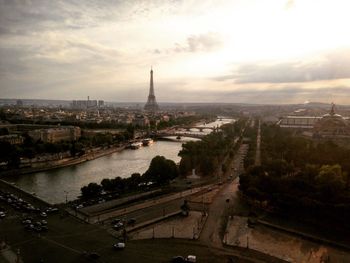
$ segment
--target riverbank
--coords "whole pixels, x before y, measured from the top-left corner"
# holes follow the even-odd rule
[[[83,155],[79,157],[66,158],[59,160],[44,162],[36,167],[28,167],[16,169],[5,171],[0,172],[0,178],[2,177],[14,175],[30,174],[33,173],[46,171],[64,167],[75,165],[88,161],[96,159],[110,154],[124,150],[127,147],[124,145],[122,146],[114,147],[93,152],[88,153]]]

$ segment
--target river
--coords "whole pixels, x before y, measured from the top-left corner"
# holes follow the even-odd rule
[[[100,183],[103,178],[114,178],[118,176],[125,178],[131,176],[132,173],[143,173],[148,169],[151,159],[157,155],[162,155],[169,159],[179,162],[181,158],[177,155],[181,149],[182,143],[188,139],[184,138],[180,141],[156,141],[151,145],[135,150],[128,149],[95,159],[90,161],[75,165],[42,172],[17,176],[12,176],[4,179],[7,181],[15,184],[19,187],[28,192],[34,192],[39,197],[53,204],[65,202],[67,196],[67,201],[76,199],[80,194],[81,187],[91,182]],[[215,127],[232,121],[232,119],[223,119],[204,125],[207,127]],[[205,130],[202,132],[206,133],[210,131]]]

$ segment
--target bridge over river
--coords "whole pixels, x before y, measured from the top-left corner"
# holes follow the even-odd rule
[[[177,132],[161,132],[163,133],[159,133],[154,137],[159,138],[174,137],[186,137],[191,138],[200,139],[207,135],[207,133],[200,134],[196,133]]]

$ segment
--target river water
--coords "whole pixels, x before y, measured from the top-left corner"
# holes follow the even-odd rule
[[[65,202],[67,196],[68,201],[76,199],[80,194],[81,187],[92,182],[100,183],[103,178],[114,178],[118,176],[125,178],[131,176],[132,173],[143,173],[148,169],[151,159],[157,155],[161,155],[176,162],[180,161],[178,154],[181,149],[182,142],[190,139],[182,138],[182,141],[156,141],[151,145],[135,150],[128,149],[108,155],[86,162],[72,166],[36,173],[5,178],[6,181],[13,183],[28,192],[35,192],[37,196],[53,204]],[[213,127],[220,126],[225,123],[232,122],[232,119],[223,119],[204,125],[207,127]],[[204,129],[203,133],[210,132]],[[193,130],[194,133],[198,133],[198,131]]]

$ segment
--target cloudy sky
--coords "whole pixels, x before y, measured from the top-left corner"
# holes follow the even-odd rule
[[[350,1],[346,0],[197,0],[83,0],[0,0],[0,98],[83,99],[87,97],[122,102],[145,101],[148,94],[150,66],[153,66],[157,100],[161,102],[241,102],[264,103],[291,103],[309,101],[318,101],[350,104]]]

